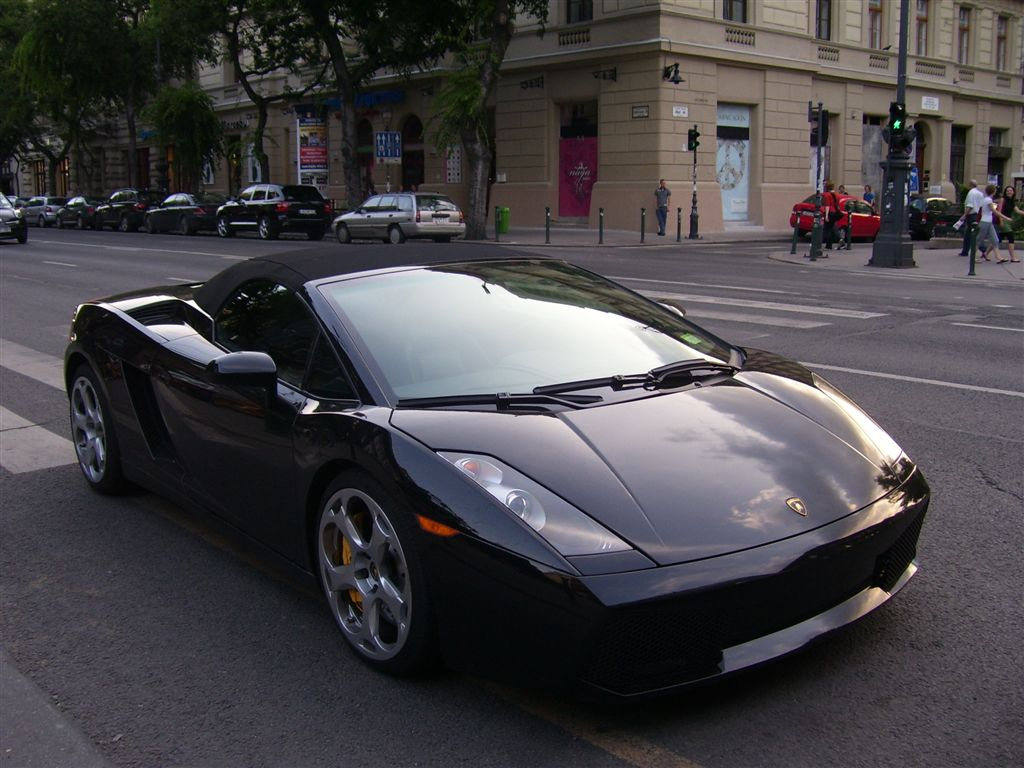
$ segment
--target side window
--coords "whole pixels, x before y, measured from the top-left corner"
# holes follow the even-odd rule
[[[269,281],[253,281],[242,286],[225,303],[215,317],[215,340],[229,351],[258,351],[267,353],[276,362],[279,379],[297,388],[301,388],[309,356],[318,332],[317,323],[302,301],[289,289]]]
[[[404,195],[398,198],[399,208],[402,211],[411,213],[413,210],[413,197]]]
[[[266,199],[266,192],[265,188],[258,188],[254,191],[251,199],[254,201],[261,201]]]
[[[305,390],[314,396],[329,399],[357,399],[356,395],[335,355],[327,338],[321,332],[315,345],[306,382]]]
[[[374,196],[365,201],[362,207],[366,210],[375,210],[379,208],[381,203],[381,196]]]
[[[397,210],[397,201],[396,196],[392,195],[388,196],[382,196],[379,205],[380,208],[384,210]]]
[[[254,188],[248,188],[243,191],[239,197],[240,201],[250,201],[252,198],[254,192]]]

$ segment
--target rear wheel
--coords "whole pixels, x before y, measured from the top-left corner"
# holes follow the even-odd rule
[[[64,221],[62,217],[58,216],[56,220],[56,225],[58,229],[62,229],[66,227],[65,226]]]
[[[396,225],[392,225],[388,231],[388,241],[392,244],[400,244],[405,242],[406,238],[400,226]]]
[[[217,231],[220,237],[228,238],[233,237],[235,233],[233,229],[225,216],[222,215],[217,218]]]
[[[127,214],[122,214],[119,220],[118,225],[118,231],[125,233],[130,231],[130,227],[128,219]]]
[[[259,219],[258,226],[258,235],[260,239],[267,240],[272,240],[277,239],[279,233],[276,226],[269,218],[264,216]]]
[[[28,237],[28,229],[27,224],[22,227],[16,238],[18,243],[23,244],[27,243]]]
[[[179,220],[178,233],[185,235],[192,235],[196,232],[190,224],[187,215],[182,215]]]
[[[80,468],[91,488],[102,493],[113,493],[121,489],[124,483],[120,463],[120,456],[111,411],[92,368],[86,364],[82,364],[74,371],[70,393],[70,415],[72,438]]]
[[[434,656],[434,638],[430,605],[426,582],[419,556],[414,547],[410,518],[375,481],[359,472],[347,472],[336,478],[326,490],[321,502],[315,541],[318,572],[329,608],[350,647],[367,665],[391,674],[408,674],[424,666]]]
[[[336,237],[339,243],[344,244],[350,243],[352,239],[351,234],[348,228],[345,224],[339,224],[336,230]]]
[[[76,220],[75,224],[77,229],[81,230],[86,229],[86,223],[84,217],[80,214],[76,216]]]
[[[151,234],[157,234],[158,232],[153,223],[151,217],[147,215],[144,220],[143,226],[146,231]]]

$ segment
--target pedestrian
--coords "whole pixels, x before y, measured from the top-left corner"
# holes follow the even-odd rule
[[[656,213],[658,225],[658,236],[665,236],[669,206],[669,200],[672,192],[667,188],[665,179],[661,178],[658,186],[655,191],[656,203]]]
[[[830,250],[833,244],[839,240],[837,229],[837,225],[842,216],[839,197],[835,190],[834,182],[826,181],[825,186],[825,192],[822,197],[823,210],[822,214],[824,226],[824,246],[826,250]],[[840,240],[838,249],[842,249],[845,243]]]
[[[1011,184],[1004,188],[1002,200],[999,211],[1002,217],[999,227],[999,237],[1001,242],[1006,242],[1009,253],[1009,262],[1018,263],[1021,259],[1015,257],[1015,240],[1012,220],[1014,215],[1024,215],[1024,211],[1019,208],[1016,203],[1015,189]]]
[[[863,197],[864,201],[873,206],[875,195],[870,185],[865,185]]]
[[[961,257],[967,257],[971,241],[973,225],[977,224],[980,210],[984,195],[977,187],[977,182],[973,179],[969,182],[970,188],[966,195],[964,202],[964,213],[959,221],[964,230]],[[978,242],[975,238],[975,247]]]
[[[846,185],[840,184],[837,190],[838,194],[844,195],[848,194],[847,193],[845,186]]]
[[[990,261],[989,255],[994,255],[1000,263],[1006,259],[999,259],[999,239],[993,221],[1002,217],[995,200],[998,196],[998,187],[992,183],[985,187],[984,196],[980,208],[980,218],[977,242],[978,247],[981,251],[981,260]]]

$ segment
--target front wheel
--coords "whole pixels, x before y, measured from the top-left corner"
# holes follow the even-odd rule
[[[361,660],[379,671],[399,675],[414,672],[432,660],[434,649],[431,609],[421,562],[414,545],[410,519],[375,481],[359,472],[347,472],[336,478],[327,488],[322,498],[316,534],[316,556],[319,575],[328,605],[347,642]]]
[[[146,216],[144,220],[143,226],[146,231],[150,234],[157,234],[158,230],[154,226],[154,225],[150,216]]]
[[[188,236],[193,235],[197,232],[190,223],[188,218],[186,215],[182,215],[179,220],[178,233]]]
[[[345,224],[339,224],[336,230],[336,238],[340,244],[346,244],[350,243],[352,239],[351,234],[348,228]]]
[[[396,225],[392,225],[388,231],[388,241],[392,244],[400,244],[405,242],[406,238],[400,226]]]
[[[26,223],[19,232],[16,237],[18,244],[25,244],[28,239],[28,228]]]
[[[130,231],[130,227],[127,215],[122,215],[119,220],[117,228],[119,232],[126,233]]]
[[[44,228],[48,225],[45,218],[43,215],[39,215],[37,222],[37,226],[40,228]]]
[[[72,438],[81,471],[92,489],[102,493],[113,493],[121,489],[123,483],[118,446],[111,411],[92,368],[85,364],[80,364],[73,374],[69,401]]]
[[[225,238],[233,237],[235,233],[233,229],[225,216],[222,215],[217,218],[217,231],[219,236]]]
[[[57,220],[56,221],[56,225],[58,229],[64,229],[65,227],[64,221],[63,218],[58,216]]]

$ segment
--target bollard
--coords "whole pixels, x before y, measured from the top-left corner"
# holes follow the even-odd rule
[[[499,211],[499,207],[495,205],[494,212],[494,217],[495,239],[496,242],[500,242],[500,232]]]
[[[550,235],[551,215],[551,211],[550,207],[545,207],[545,244],[550,244]]]
[[[800,234],[799,221],[799,217],[796,224],[794,225],[792,238],[790,254],[792,255],[796,254],[796,248],[797,244]]]
[[[844,231],[844,245],[846,250],[850,250],[851,246],[852,238],[852,221],[848,221],[848,224]]]
[[[645,232],[646,212],[646,208],[642,206],[641,211],[641,218],[640,237],[640,241],[642,244],[645,240]]]
[[[603,244],[604,240],[604,222],[605,212],[602,206],[599,210],[599,244]]]
[[[677,242],[681,242],[681,212],[682,210],[680,206],[677,210]]]
[[[978,228],[976,224],[970,222],[968,233],[968,241],[967,245],[969,254],[969,267],[968,276],[976,276],[975,267],[976,260],[977,242],[976,243]]]

